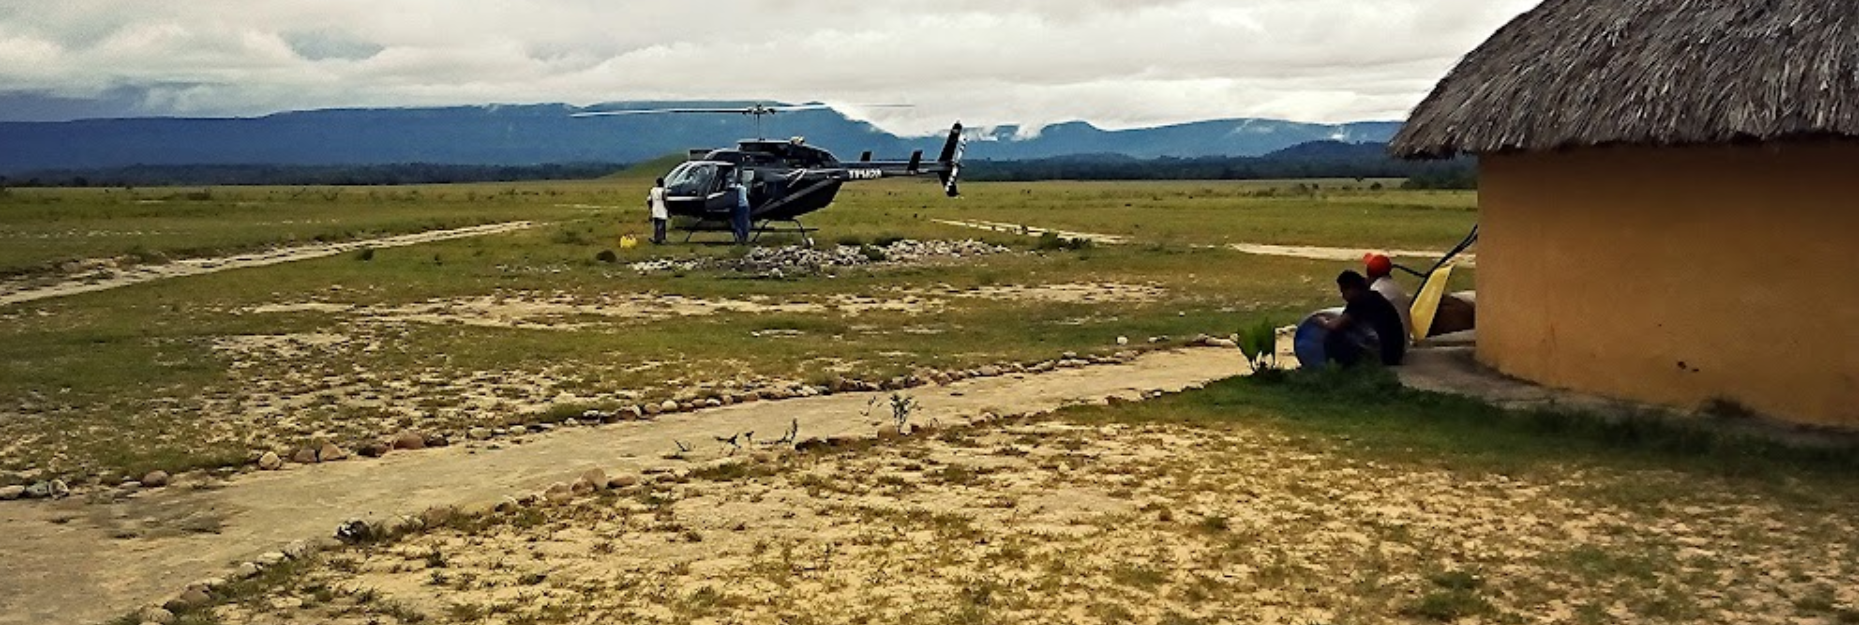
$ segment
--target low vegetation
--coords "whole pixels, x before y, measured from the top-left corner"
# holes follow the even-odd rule
[[[342,551],[256,592],[231,596],[210,614],[227,622],[570,623],[590,618],[649,623],[711,619],[810,622],[973,622],[1206,623],[1248,620],[1297,623],[1456,622],[1528,623],[1847,622],[1859,614],[1852,519],[1838,512],[1859,502],[1854,474],[1825,457],[1725,440],[1707,450],[1669,445],[1678,428],[1631,438],[1580,428],[1542,431],[1541,422],[1593,423],[1588,415],[1506,413],[1424,393],[1389,390],[1384,375],[1331,373],[1229,382],[1143,404],[1084,408],[982,428],[725,465],[556,506],[494,514],[371,547]],[[1515,459],[1511,443],[1527,434],[1552,450]],[[1723,471],[1722,455],[1743,455],[1743,470]],[[1657,500],[1619,495],[1644,489],[1658,490]],[[1799,471],[1781,480],[1767,469]]]

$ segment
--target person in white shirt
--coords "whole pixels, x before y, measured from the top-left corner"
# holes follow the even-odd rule
[[[666,233],[669,216],[666,201],[666,193],[664,178],[658,178],[654,187],[648,192],[647,203],[650,210],[650,216],[653,227],[653,234],[652,243],[661,245],[666,243]]]
[[[1368,277],[1371,281],[1371,289],[1392,304],[1399,314],[1410,341],[1412,336],[1411,299],[1391,276],[1393,269],[1393,262],[1387,255],[1371,253],[1364,257]]]

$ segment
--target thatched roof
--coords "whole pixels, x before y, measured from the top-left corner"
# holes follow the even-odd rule
[[[1399,156],[1420,157],[1617,144],[1683,145],[1820,136],[1859,137],[1859,0],[1549,0],[1511,22],[1466,57],[1417,108],[1392,142],[1391,150]]]

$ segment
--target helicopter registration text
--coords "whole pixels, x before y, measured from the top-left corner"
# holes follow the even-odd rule
[[[882,178],[883,174],[882,170],[876,169],[851,169],[847,171],[850,180],[874,180]]]

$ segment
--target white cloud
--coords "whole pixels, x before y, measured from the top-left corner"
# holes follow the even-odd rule
[[[581,104],[634,99],[763,99],[851,104],[903,101],[917,109],[868,111],[874,121],[897,131],[928,132],[958,117],[976,124],[1042,124],[1080,118],[1115,127],[1222,117],[1258,116],[1329,122],[1401,118],[1457,58],[1535,0],[1034,0],[1030,1],[962,0],[911,4],[865,0],[711,0],[704,2],[569,0],[522,2],[446,0],[198,0],[162,2],[0,0],[0,90],[83,98],[129,87],[148,91],[148,113],[247,114],[313,107],[559,102]]]

